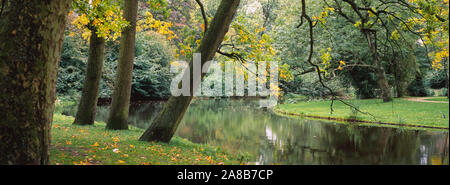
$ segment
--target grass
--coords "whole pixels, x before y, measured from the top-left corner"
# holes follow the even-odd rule
[[[368,112],[375,116],[375,120],[372,116],[356,112],[341,102],[335,101],[333,114],[330,114],[330,107],[331,101],[327,100],[321,101],[300,102],[293,104],[282,104],[277,106],[274,110],[286,113],[293,113],[308,116],[343,119],[352,119],[368,121],[375,121],[380,122],[412,125],[427,126],[445,128],[449,128],[449,104],[434,103],[414,102],[401,99],[396,99],[392,102],[384,103],[379,99],[370,99],[366,100],[345,100],[354,105],[364,112]]]
[[[92,126],[77,126],[71,124],[75,118],[55,113],[52,126],[52,145],[50,151],[51,164],[62,165],[84,165],[88,164],[109,165],[183,165],[193,164],[195,165],[224,164],[241,164],[246,157],[243,155],[232,155],[220,149],[205,145],[195,144],[187,140],[175,136],[170,143],[153,143],[137,141],[144,130],[131,126],[129,130],[121,131],[113,131],[105,130],[105,123],[101,122],[97,122]]]
[[[431,101],[438,101],[449,102],[449,99],[446,97],[435,97],[431,98],[428,98],[424,100]]]

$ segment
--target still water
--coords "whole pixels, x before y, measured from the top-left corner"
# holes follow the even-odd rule
[[[208,144],[214,146],[219,146],[233,153],[246,152],[252,155],[248,164],[387,164],[414,164],[429,165],[449,164],[449,131],[417,130],[338,124],[314,120],[280,117],[266,110],[259,109],[257,101],[235,100],[195,100],[191,104],[178,129],[176,135],[196,143]],[[130,110],[130,124],[145,129],[150,125],[157,112],[162,108],[164,102],[151,102],[149,103],[133,105]],[[97,114],[97,120],[106,121],[108,113],[107,107],[99,107]]]

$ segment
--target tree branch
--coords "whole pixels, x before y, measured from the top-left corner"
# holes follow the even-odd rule
[[[309,28],[309,34],[310,40],[309,42],[310,46],[309,55],[307,61],[308,63],[314,67],[319,79],[320,84],[330,92],[332,97],[330,106],[331,114],[333,113],[334,109],[333,110],[334,101],[337,100],[361,113],[372,116],[375,120],[375,116],[368,112],[364,112],[360,110],[360,109],[349,103],[344,101],[343,100],[336,97],[336,95],[332,89],[324,84],[322,77],[322,72],[320,71],[320,67],[312,62],[312,56],[314,52],[314,36],[313,32],[314,24],[311,18],[306,12],[306,5],[305,0],[301,0],[302,6],[302,11],[301,15],[302,19],[301,23],[298,27],[302,26],[303,22],[303,18],[307,20]]]
[[[204,28],[205,28],[204,32],[206,33],[206,32],[208,28],[208,21],[206,13],[203,5],[201,1],[199,0],[195,0],[200,7],[202,15],[204,22]]]
[[[3,12],[5,4],[7,0],[2,0],[1,4],[0,15],[1,16]]]

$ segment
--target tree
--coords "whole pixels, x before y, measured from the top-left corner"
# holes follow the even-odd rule
[[[1,111],[0,132],[0,164],[49,164],[50,131],[54,107],[56,78],[67,14],[72,0],[50,0],[44,1],[34,0],[31,1],[3,1],[0,14],[0,79],[0,107]]]
[[[388,29],[385,22],[386,20],[381,19],[380,12],[378,9],[386,8],[379,5],[375,10],[375,5],[370,2],[363,2],[362,6],[357,4],[357,2],[349,0],[342,0],[351,8],[348,8],[350,13],[346,13],[344,9],[344,5],[339,2],[335,1],[335,4],[332,8],[336,10],[337,14],[346,19],[351,24],[355,25],[364,36],[366,40],[372,58],[373,66],[377,79],[378,85],[381,90],[383,101],[386,102],[392,101],[392,97],[390,89],[386,76],[385,70],[382,64],[379,54],[379,41],[380,41],[378,33],[379,33],[375,25],[378,23],[381,25],[379,29],[385,28],[387,31],[386,35],[391,33]]]
[[[83,87],[82,94],[78,107],[74,122],[73,124],[82,125],[94,125],[96,107],[99,95],[100,82],[104,60],[105,48],[105,40],[109,39],[114,40],[123,28],[127,25],[125,20],[121,16],[120,7],[118,3],[112,0],[100,1],[94,1],[90,2],[85,0],[74,0],[73,5],[74,9],[81,14],[73,22],[80,30],[85,38],[89,38],[89,49],[87,66],[86,71],[86,75]]]
[[[397,55],[392,56],[388,55],[387,57],[390,57],[392,61],[392,65],[390,70],[394,77],[395,82],[394,80],[395,89],[397,96],[395,97],[400,98],[401,98],[407,95],[407,88],[412,82],[415,78],[416,72],[416,68],[417,62],[415,57],[413,53],[409,53],[409,54],[405,56]]]
[[[86,70],[86,75],[83,87],[82,94],[78,107],[74,122],[73,124],[82,125],[94,125],[96,107],[99,94],[99,89],[102,70],[103,66],[103,62],[105,49],[105,42],[104,38],[98,37],[95,33],[91,35],[89,47],[88,62]]]
[[[275,20],[277,15],[274,13],[275,11],[278,7],[280,3],[279,0],[267,0],[267,1],[262,3],[263,16],[264,18],[263,24],[263,28],[265,28],[265,30],[270,31]],[[263,30],[261,33],[261,35],[263,35],[265,31]]]
[[[152,124],[144,133],[139,140],[144,141],[156,141],[169,142],[173,136],[187,109],[192,99],[196,87],[190,87],[191,91],[190,96],[186,96],[170,97],[164,106],[161,112],[157,115]],[[237,10],[240,0],[222,0],[212,21],[210,26],[205,25],[207,29],[205,35],[202,40],[199,48],[196,53],[201,53],[201,63],[202,65],[213,58],[225,36],[228,31],[230,25]],[[193,71],[193,62],[191,61],[189,65],[191,71]],[[190,75],[191,83],[193,78],[192,72]],[[200,84],[194,82],[193,84]]]
[[[416,12],[422,15],[419,19],[415,18],[413,22],[421,26],[419,31],[422,31],[425,36],[422,40],[424,45],[428,45],[433,47],[433,51],[429,54],[433,60],[432,63],[432,68],[436,70],[444,70],[447,90],[447,95],[450,99],[449,74],[449,0],[426,1],[428,0],[411,0],[411,7],[413,7]]]
[[[128,122],[127,122],[129,111],[130,98],[133,67],[135,51],[136,29],[137,20],[138,0],[125,0],[124,7],[124,18],[129,22],[129,26],[128,26],[123,30],[121,38],[119,56],[119,60],[118,64],[112,103],[109,116],[106,127],[108,129],[117,130],[128,129]]]

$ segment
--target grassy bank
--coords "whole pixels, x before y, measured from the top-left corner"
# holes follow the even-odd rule
[[[275,109],[276,112],[291,113],[307,116],[311,116],[325,118],[345,119],[350,120],[352,119],[368,121],[373,121],[389,123],[425,126],[449,128],[449,105],[447,104],[436,103],[414,102],[401,99],[396,99],[392,102],[384,103],[379,99],[371,99],[367,100],[345,100],[354,105],[364,112],[368,112],[375,116],[375,120],[372,116],[356,112],[356,111],[340,102],[335,101],[333,114],[330,114],[330,105],[331,101],[318,101],[300,102],[293,104],[284,104],[278,105]]]
[[[105,130],[105,123],[100,122],[96,122],[94,126],[75,126],[71,124],[75,118],[55,113],[52,128],[52,145],[50,151],[51,164],[67,164],[71,165],[76,164],[92,164],[115,165],[125,164],[134,165],[167,165],[178,164],[182,165],[187,164],[239,164],[245,160],[244,156],[231,155],[221,149],[205,145],[196,144],[178,137],[173,138],[169,144],[163,143],[152,143],[137,141],[144,130],[130,126],[130,130],[122,131],[109,131]]]
[[[449,99],[446,97],[430,97],[432,98],[427,98],[424,100],[432,101],[436,101],[449,102]]]

